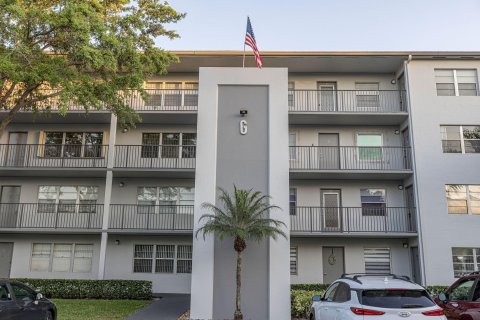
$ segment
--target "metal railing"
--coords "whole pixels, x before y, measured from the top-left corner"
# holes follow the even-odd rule
[[[375,113],[387,113],[406,112],[406,92],[399,90],[299,90],[295,89],[288,92],[288,99],[289,111],[294,112],[342,112]]]
[[[4,144],[0,146],[0,167],[47,167],[52,168],[56,167],[67,168],[105,168],[107,164],[106,158],[108,153],[108,145],[90,145],[84,144],[80,145],[38,144]]]
[[[115,162],[114,166],[117,168],[148,168],[171,169],[195,169],[196,145],[184,145],[180,146],[176,145],[115,145]]]
[[[411,170],[411,152],[409,147],[389,147],[391,146],[375,147],[341,146],[342,147],[328,146],[292,146],[290,149],[290,168],[292,171],[299,170],[391,170]]]
[[[375,208],[367,207],[290,207],[290,227],[292,232],[310,232],[308,233],[323,232],[356,233],[368,232],[391,233],[416,233],[415,208],[401,207],[377,207]]]
[[[119,204],[112,204],[110,207],[110,212],[109,229],[122,230],[127,229],[150,230],[180,231],[183,230],[193,230],[194,214],[194,207],[191,205],[141,205]]]
[[[0,229],[101,229],[103,217],[103,204],[60,204],[38,203],[0,203]]]
[[[144,89],[147,96],[145,101],[138,90],[128,90],[124,91],[125,102],[131,106],[135,111],[196,111],[198,107],[198,89]],[[59,97],[51,97],[43,101],[38,102],[37,105],[38,109],[53,111],[58,111],[61,105]],[[73,101],[67,103],[68,110],[73,111],[85,111],[84,106],[77,104]],[[44,90],[43,95],[50,95],[54,93],[54,91]],[[101,107],[99,111],[108,111],[106,107]],[[89,109],[90,112],[98,111],[96,109]],[[21,111],[32,111],[29,109],[24,109]]]

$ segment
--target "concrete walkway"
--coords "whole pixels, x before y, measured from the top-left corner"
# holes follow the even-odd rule
[[[186,311],[190,308],[190,295],[184,294],[161,294],[161,299],[153,301],[150,305],[140,310],[134,314],[128,317],[126,320],[175,320]]]

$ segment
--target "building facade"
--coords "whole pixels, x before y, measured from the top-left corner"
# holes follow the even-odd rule
[[[73,106],[66,118],[56,114],[54,101],[49,116],[36,115],[26,110],[18,114],[0,140],[0,278],[151,279],[155,293],[192,293],[192,316],[199,318],[220,318],[232,312],[234,291],[233,255],[230,242],[192,236],[200,224],[201,202],[216,202],[217,187],[231,189],[234,183],[242,187],[258,189],[272,196],[272,202],[283,209],[271,215],[287,223],[289,239],[248,245],[244,272],[251,275],[244,285],[246,316],[283,319],[289,310],[289,283],[329,283],[344,273],[355,272],[404,274],[425,285],[448,285],[459,275],[480,269],[480,180],[476,167],[480,151],[479,53],[379,52],[268,52],[263,54],[265,69],[241,68],[242,52],[178,52],[181,62],[170,67],[168,75],[146,81],[147,101],[133,96],[129,101],[144,121],[126,131],[118,128],[116,118],[106,111],[91,111],[87,117],[81,107]],[[0,110],[0,118],[8,113]]]

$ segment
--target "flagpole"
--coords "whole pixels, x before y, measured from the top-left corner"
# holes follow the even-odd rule
[[[245,43],[244,43],[243,58],[243,68],[245,68]]]

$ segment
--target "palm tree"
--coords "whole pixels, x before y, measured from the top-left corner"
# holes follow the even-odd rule
[[[246,240],[254,240],[258,242],[264,239],[271,238],[275,239],[279,236],[283,236],[287,240],[287,236],[281,229],[282,226],[286,226],[283,222],[265,217],[271,209],[276,209],[280,207],[273,205],[269,205],[268,201],[270,197],[258,191],[239,189],[234,184],[234,191],[232,195],[223,189],[219,188],[220,194],[218,199],[223,206],[220,207],[210,203],[203,203],[202,208],[210,211],[213,213],[202,215],[200,219],[209,219],[206,223],[196,231],[196,238],[201,231],[204,238],[206,234],[213,233],[220,240],[229,237],[234,239],[234,249],[237,253],[236,266],[236,308],[234,314],[234,320],[242,320],[243,316],[240,309],[240,303],[242,259],[242,253],[246,248]]]

